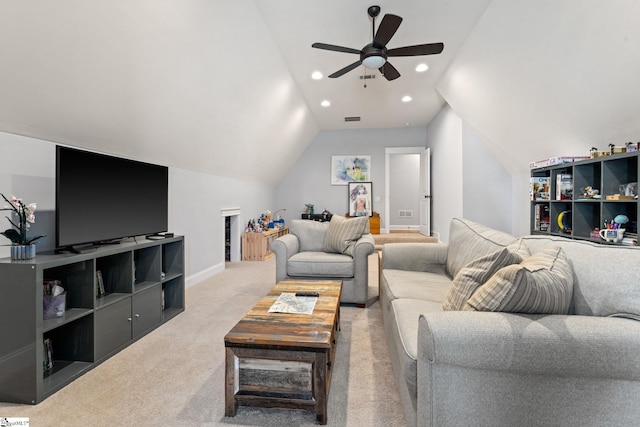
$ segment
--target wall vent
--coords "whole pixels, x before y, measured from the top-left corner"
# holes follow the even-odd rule
[[[361,119],[361,117],[357,116],[348,116],[346,117],[345,118],[345,122],[359,122]]]
[[[399,210],[398,213],[398,217],[403,218],[413,218],[413,211],[411,210]]]

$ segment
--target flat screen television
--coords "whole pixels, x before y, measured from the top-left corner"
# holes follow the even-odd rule
[[[56,248],[72,248],[77,245],[106,243],[129,237],[155,234],[167,231],[168,223],[168,167],[60,146],[56,146]]]

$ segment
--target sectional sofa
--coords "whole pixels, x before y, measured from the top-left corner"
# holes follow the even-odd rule
[[[410,426],[524,426],[557,425],[569,426],[638,425],[640,418],[640,248],[605,245],[550,236],[529,236],[518,238],[465,219],[452,219],[448,244],[400,243],[383,245],[380,301],[386,337],[407,421]]]

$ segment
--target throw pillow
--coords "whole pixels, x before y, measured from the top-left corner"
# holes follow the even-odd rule
[[[325,238],[324,247],[326,252],[337,253],[341,253],[353,256],[353,247],[355,243],[363,234],[368,223],[368,217],[358,217],[348,219],[342,216],[334,214],[331,219],[329,225]]]
[[[479,258],[469,263],[461,269],[455,277],[443,305],[443,310],[448,311],[454,311],[463,309],[467,301],[477,289],[499,270],[504,267],[512,264],[516,264],[522,261],[522,256],[508,248],[504,248],[491,254]]]
[[[563,250],[557,246],[552,246],[525,259],[519,264],[512,265],[502,268],[475,292],[465,305],[464,310],[477,311],[493,311],[548,314],[568,314],[573,292],[573,283],[574,277],[572,268]]]

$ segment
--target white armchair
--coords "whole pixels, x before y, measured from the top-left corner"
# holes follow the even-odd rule
[[[286,279],[311,280],[342,280],[343,284],[342,290],[341,303],[352,303],[365,308],[368,297],[368,256],[374,252],[374,240],[369,231],[368,217],[348,219],[334,214],[330,222],[319,222],[307,220],[293,220],[289,225],[289,234],[282,236],[271,243],[271,250],[276,254],[276,282]]]

